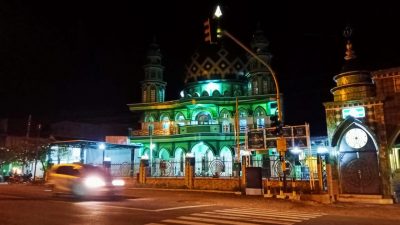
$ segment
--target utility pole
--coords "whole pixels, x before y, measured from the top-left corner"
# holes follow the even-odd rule
[[[40,147],[39,145],[38,147],[38,142],[40,145],[40,140],[41,126],[43,125],[39,124],[38,123],[37,132],[38,132],[37,135],[37,140],[34,142],[36,143],[35,146],[35,161],[34,166],[33,181],[36,181],[36,172],[38,156],[38,151]]]

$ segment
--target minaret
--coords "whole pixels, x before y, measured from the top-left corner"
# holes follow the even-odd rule
[[[161,63],[162,57],[159,46],[156,42],[155,37],[151,43],[147,52],[146,59],[146,63],[143,68],[144,68],[145,78],[142,82],[142,103],[160,102],[164,102],[165,98],[165,91],[167,83],[163,81],[163,74],[164,68]]]
[[[375,96],[375,91],[374,86],[372,82],[370,72],[365,70],[361,67],[357,57],[353,49],[352,42],[351,43],[352,29],[348,25],[345,29],[343,34],[347,41],[346,42],[345,62],[340,73],[333,78],[336,83],[336,87],[332,88],[331,92],[334,96],[334,101],[339,101],[360,100],[369,97]]]
[[[248,64],[249,75],[248,73],[249,81],[249,95],[274,94],[276,91],[274,82],[269,70],[258,60],[250,55],[249,59]],[[268,50],[269,42],[265,36],[259,25],[258,24],[257,29],[253,35],[253,39],[251,43],[251,47],[254,53],[261,59],[269,65],[272,57]]]

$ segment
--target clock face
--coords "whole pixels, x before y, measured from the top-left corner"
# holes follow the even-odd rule
[[[350,129],[345,135],[345,140],[348,145],[353,148],[357,148],[355,149],[361,148],[365,146],[368,140],[368,138],[367,133],[363,130],[359,128],[352,128],[354,129]]]

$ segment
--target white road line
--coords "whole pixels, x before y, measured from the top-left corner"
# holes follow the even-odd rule
[[[307,220],[307,219],[319,217],[320,216],[316,216],[312,215],[311,216],[299,214],[290,214],[286,215],[285,212],[254,212],[254,213],[250,211],[243,211],[235,209],[231,209],[233,210],[215,210],[218,212],[225,212],[234,214],[247,215],[254,215],[267,216],[265,215],[276,217],[290,218],[299,219],[299,218]]]
[[[317,216],[326,215],[325,213],[321,213],[305,212],[287,211],[271,209],[264,209],[246,208],[236,208],[238,209],[247,211],[256,212],[279,212],[287,214],[302,215],[308,215]]]
[[[194,225],[217,224],[244,225],[254,225],[269,224],[286,225],[290,225],[314,218],[324,215],[325,214],[321,214],[311,213],[309,216],[308,213],[288,212],[277,210],[272,210],[245,208],[231,208],[233,209],[214,210],[205,212],[193,213],[188,216],[180,216],[173,219],[166,219],[159,222],[163,225],[166,223]],[[160,224],[152,224],[155,225],[160,225]]]
[[[192,208],[203,207],[214,206],[211,204],[209,205],[198,205],[186,206],[176,207],[168,208],[153,210],[157,212],[164,211],[176,210],[181,209]]]
[[[268,218],[266,219],[271,219],[271,216],[265,215],[267,216],[263,216],[245,215],[237,215],[232,216],[232,214],[228,213],[219,212],[218,214],[225,216],[235,217],[236,216],[243,218],[252,218],[263,219]],[[300,222],[304,220],[300,219],[284,218],[274,218],[274,220],[282,221],[295,222]],[[204,212],[202,213],[209,214],[215,215],[217,213],[213,212]]]
[[[260,225],[262,224],[254,223],[239,222],[233,221],[228,221],[216,219],[198,218],[197,217],[181,216],[177,218],[180,219],[187,220],[202,221],[200,222],[216,223],[226,224],[239,225]],[[163,220],[162,222],[164,222]]]
[[[97,206],[109,208],[123,209],[130,210],[140,211],[153,212],[157,212],[168,211],[184,209],[193,208],[205,207],[210,206],[214,206],[212,205],[193,205],[177,207],[168,208],[156,209],[148,209],[138,208],[123,206],[107,205],[101,204],[97,204]],[[75,203],[75,204],[84,205],[88,205],[86,202],[82,203],[83,202]],[[91,204],[90,202],[90,206],[94,206]]]
[[[292,222],[288,222],[275,220],[267,219],[266,218],[260,219],[251,218],[247,217],[233,216],[215,215],[203,213],[193,213],[195,214],[191,214],[191,215],[199,217],[206,217],[218,219],[232,220],[236,221],[245,220],[246,222],[265,223],[275,224],[286,225],[291,225],[295,223],[293,222],[301,222],[301,220],[296,221]]]
[[[198,222],[186,221],[180,220],[170,219],[166,219],[168,220],[164,220],[161,222],[172,223],[179,224],[194,225],[214,225],[216,224],[210,223],[204,223]]]

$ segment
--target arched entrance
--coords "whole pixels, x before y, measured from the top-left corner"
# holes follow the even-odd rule
[[[174,166],[174,176],[184,176],[185,167],[185,163],[184,150],[181,148],[177,148],[175,151],[175,156],[174,160],[175,160],[173,164]]]
[[[346,194],[380,194],[381,190],[377,152],[377,144],[371,132],[359,122],[355,121],[344,121],[335,134],[332,143],[335,144],[335,136],[341,135],[339,136],[337,144],[339,170],[339,174],[341,193]]]
[[[223,169],[221,172],[221,176],[232,176],[232,165],[233,159],[231,150],[227,147],[226,146],[222,148],[220,152],[220,160],[222,161],[223,165]]]
[[[202,142],[201,142],[192,147],[191,153],[195,154],[194,155],[195,159],[195,172],[196,176],[210,176],[212,175],[210,170],[209,163],[214,159],[214,155],[212,149],[207,145]]]

